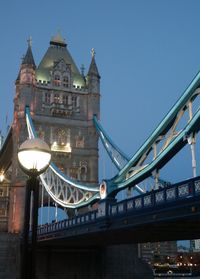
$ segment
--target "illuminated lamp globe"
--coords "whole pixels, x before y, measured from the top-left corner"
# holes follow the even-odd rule
[[[5,177],[3,173],[0,173],[0,182],[3,182]]]
[[[107,195],[107,186],[105,181],[103,181],[100,185],[100,189],[99,190],[100,194],[100,198],[103,199],[105,199]]]
[[[50,163],[51,157],[50,149],[48,145],[42,140],[38,138],[34,138],[36,139],[29,139],[22,143],[20,147],[19,148],[18,155],[18,159],[20,166],[25,173],[30,176],[37,176],[45,171],[48,167]]]

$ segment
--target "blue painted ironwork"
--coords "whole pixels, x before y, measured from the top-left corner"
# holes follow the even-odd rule
[[[100,185],[100,192],[105,193],[102,195],[103,199],[107,195],[112,195],[124,188],[133,186],[137,188],[137,184],[144,180],[146,178],[151,176],[154,171],[156,172],[160,169],[178,152],[188,143],[187,138],[195,134],[200,130],[200,112],[199,108],[193,116],[190,108],[200,92],[198,88],[200,84],[200,72],[194,79],[182,96],[155,130],[138,151],[119,172],[116,176]],[[119,150],[105,133],[95,117],[94,118],[94,123],[107,150],[113,160],[118,166],[119,169],[122,164],[120,162],[121,159],[125,163],[129,159]],[[177,125],[187,109],[189,113],[189,121],[187,122],[182,130],[176,131]],[[154,159],[149,163],[145,164],[145,161],[153,149],[154,153]],[[155,147],[164,139],[164,146],[157,152]],[[166,196],[173,199],[174,193],[169,191]],[[33,125],[30,125],[30,134],[33,133]],[[75,201],[73,206],[77,207],[77,203]],[[73,185],[82,189],[80,185]],[[113,159],[121,158],[117,161]],[[85,197],[87,201],[90,197]],[[106,189],[106,195],[104,190],[101,189]]]
[[[93,121],[94,125],[104,146],[110,158],[117,168],[119,170],[120,170],[127,164],[130,159],[123,151],[121,151],[119,147],[115,144],[114,143],[105,131],[95,115],[94,114]]]
[[[110,195],[124,188],[136,185],[141,181],[152,175],[153,171],[156,171],[160,169],[178,152],[188,143],[188,137],[199,132],[200,126],[200,112],[199,108],[193,116],[190,108],[200,92],[199,85],[200,87],[200,72],[197,75],[185,91],[181,97],[154,131],[124,167],[120,170],[116,176],[109,180],[105,180],[107,187],[107,194]],[[146,159],[162,140],[165,140],[164,144],[154,157],[150,163],[145,164]],[[180,120],[188,109],[189,114],[189,118],[182,130],[176,131],[176,128]]]
[[[105,198],[105,202],[100,202],[99,205],[98,210],[94,210],[74,217],[71,219],[67,219],[54,223],[43,225],[38,227],[38,235],[39,239],[42,239],[43,235],[48,238],[48,234],[54,233],[60,230],[65,230],[71,228],[80,226],[86,224],[95,224],[105,218],[120,218],[123,216],[127,216],[131,214],[136,214],[138,217],[138,214],[151,210],[158,210],[158,209],[170,206],[170,204],[176,204],[180,201],[187,201],[191,200],[196,197],[200,197],[200,177],[196,177],[173,185],[168,186],[164,188],[152,191],[145,194],[118,202],[109,202],[106,210],[107,202]]]
[[[124,152],[120,150],[120,149],[112,140],[105,131],[95,115],[94,114],[93,121],[94,125],[98,133],[102,143],[106,150],[111,160],[120,171],[126,164],[127,164],[130,159]],[[134,185],[134,189],[140,194],[143,194],[146,190],[140,185],[136,185],[138,184]],[[170,182],[164,180],[159,177],[158,178],[158,184],[164,187],[171,184]],[[153,176],[150,177],[153,178]]]

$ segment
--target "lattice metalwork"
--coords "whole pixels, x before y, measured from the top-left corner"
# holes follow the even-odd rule
[[[47,192],[55,202],[59,204],[63,207],[72,208],[76,208],[84,206],[89,204],[98,199],[99,199],[99,189],[98,185],[91,185],[83,184],[75,180],[73,180],[63,173],[51,162],[50,166],[46,172],[40,176],[41,181]],[[30,114],[29,108],[26,106],[26,120],[28,132],[29,134],[29,138],[33,138],[37,137],[36,131],[35,131]]]
[[[136,185],[148,177],[153,176],[157,182],[159,180],[159,170],[170,160],[188,143],[191,147],[192,161],[193,175],[196,176],[196,164],[194,147],[196,136],[200,129],[200,110],[199,106],[200,100],[199,96],[200,92],[200,72],[197,75],[185,91],[181,97],[154,131],[141,147],[121,170],[119,170],[118,174],[111,179],[106,181],[108,192],[119,191],[124,188]]]
[[[87,191],[76,187],[60,178],[59,176],[54,173],[50,166],[46,172],[40,176],[41,181],[49,195],[51,196],[53,200],[59,204],[64,207],[69,207],[74,208],[80,204],[82,205],[86,204],[89,199],[90,203],[93,197],[94,197],[94,193],[96,193],[96,191]]]
[[[106,133],[99,121],[97,119],[95,115],[93,119],[93,120],[95,127],[104,146],[110,158],[117,168],[120,170],[128,163],[130,159],[128,157],[125,153],[121,151],[119,147],[118,148],[111,139]],[[171,182],[166,181],[158,176],[156,177],[151,176],[151,178],[153,178],[154,182],[154,186],[157,186],[150,189],[152,190],[159,186],[159,185],[163,187],[171,184],[169,183]],[[149,190],[144,183],[139,183],[141,184],[136,184],[133,189],[136,190],[137,193],[142,194]],[[130,169],[129,173],[133,171],[133,169]],[[138,168],[141,169],[141,167]],[[152,183],[152,179],[151,180]]]

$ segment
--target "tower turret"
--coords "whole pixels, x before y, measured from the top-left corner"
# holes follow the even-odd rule
[[[32,52],[31,45],[31,39],[29,39],[28,42],[28,48],[26,53],[22,60],[22,61],[19,74],[17,79],[16,82],[22,84],[35,84],[35,71],[36,67]]]
[[[95,58],[95,51],[93,47],[91,51],[92,57],[92,58],[91,62],[87,76],[87,80],[88,90],[90,93],[99,93],[100,91],[100,77],[96,63]]]

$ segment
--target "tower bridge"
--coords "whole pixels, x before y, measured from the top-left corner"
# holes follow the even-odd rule
[[[83,67],[80,73],[68,49],[65,40],[58,34],[51,39],[49,48],[40,63],[36,66],[29,41],[27,52],[22,61],[16,83],[16,92],[14,100],[14,120],[0,151],[0,174],[5,176],[5,180],[1,182],[0,189],[6,187],[9,191],[3,191],[0,200],[0,241],[7,244],[3,258],[7,260],[8,266],[12,264],[13,258],[16,263],[11,269],[6,268],[0,272],[4,278],[20,278],[20,244],[23,227],[26,185],[26,177],[19,168],[17,156],[19,146],[28,138],[32,139],[38,137],[44,140],[50,147],[52,155],[52,161],[46,172],[40,176],[40,198],[41,206],[48,205],[50,200],[58,206],[65,209],[70,217],[58,222],[46,224],[41,224],[38,228],[38,252],[37,270],[38,278],[62,278],[63,271],[68,278],[110,278],[113,274],[110,267],[117,270],[119,274],[114,278],[132,278],[136,274],[134,262],[128,262],[133,256],[142,276],[150,274],[148,269],[137,257],[137,247],[131,244],[149,241],[154,241],[199,238],[200,209],[199,205],[200,191],[200,179],[197,175],[195,152],[195,145],[200,126],[199,96],[200,90],[200,73],[198,73],[166,116],[132,157],[127,156],[113,141],[100,124],[100,77],[97,66],[94,49],[87,75],[84,74]],[[160,171],[185,145],[190,145],[191,150],[193,177],[185,181],[172,184],[160,176]],[[98,172],[98,142],[100,138],[110,158],[117,169],[117,174],[109,179],[104,178],[103,182],[99,183]],[[116,201],[116,194],[124,189],[132,195],[121,201]],[[6,256],[8,251],[12,251],[12,257]],[[62,264],[64,258],[71,264]],[[142,185],[150,179],[150,184]],[[129,246],[109,246],[127,244]],[[94,272],[99,269],[98,275]],[[50,268],[54,264],[56,268]],[[119,265],[120,260],[123,264]]]

